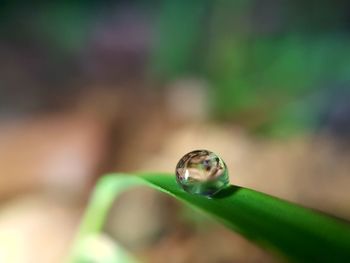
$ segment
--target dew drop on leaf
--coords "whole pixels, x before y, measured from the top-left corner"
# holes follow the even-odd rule
[[[213,152],[206,150],[196,150],[186,154],[181,158],[176,167],[176,180],[180,187],[184,189],[187,193],[202,195],[211,197],[229,185],[229,177],[226,165],[222,159]]]

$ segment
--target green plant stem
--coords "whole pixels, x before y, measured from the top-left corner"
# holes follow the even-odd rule
[[[79,243],[87,236],[101,231],[108,212],[116,196],[123,191],[133,186],[146,185],[165,193],[211,215],[231,229],[241,234],[258,245],[273,251],[291,261],[304,262],[346,262],[350,257],[350,227],[345,223],[329,216],[253,190],[232,185],[211,199],[201,196],[188,194],[178,187],[173,176],[167,174],[151,173],[141,173],[134,176],[123,174],[113,174],[103,177],[98,184],[82,222],[73,251],[72,259],[77,258]]]

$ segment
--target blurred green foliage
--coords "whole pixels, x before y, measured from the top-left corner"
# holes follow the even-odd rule
[[[350,4],[346,0],[326,1],[278,1],[264,0],[212,1],[208,0],[150,1],[68,1],[43,3],[36,5],[23,5],[15,1],[4,4],[0,11],[4,40],[20,43],[25,47],[35,39],[43,49],[48,49],[52,64],[56,62],[62,57],[69,56],[76,58],[88,56],[86,44],[91,49],[96,48],[91,41],[97,41],[102,49],[124,48],[130,43],[136,47],[149,49],[149,62],[145,69],[152,78],[162,83],[170,82],[178,78],[189,76],[205,79],[209,82],[210,111],[214,119],[232,121],[247,127],[254,132],[279,136],[285,136],[317,128],[328,113],[340,103],[338,98],[346,96],[350,100],[350,61],[349,16]],[[138,20],[143,14],[149,18],[150,33],[145,33],[140,26],[142,19]],[[124,30],[135,25],[139,26],[140,36],[127,35]],[[350,121],[348,118],[337,126],[349,126]],[[98,40],[105,33],[117,35]],[[349,113],[350,109],[346,106],[341,119]],[[136,46],[143,42],[152,44],[146,47]],[[342,86],[342,95],[332,96],[340,91],[338,86]],[[120,20],[118,25],[118,18],[123,15],[130,18]],[[107,50],[97,50],[97,55]],[[110,40],[116,43],[104,43]]]
[[[320,100],[321,94],[333,92],[335,83],[348,83],[350,79],[350,42],[346,30],[339,25],[344,25],[343,2],[316,3],[312,4],[295,1],[276,2],[274,1],[189,1],[165,1],[160,23],[160,47],[155,50],[155,62],[158,74],[163,77],[174,78],[182,75],[191,74],[199,75],[209,80],[211,84],[211,97],[214,117],[222,119],[232,119],[247,126],[256,132],[279,136],[287,136],[295,133],[313,129],[318,125],[321,113],[327,100],[325,96]],[[270,7],[276,13],[268,13]],[[330,21],[325,28],[324,21]],[[265,7],[260,2],[267,3]]]

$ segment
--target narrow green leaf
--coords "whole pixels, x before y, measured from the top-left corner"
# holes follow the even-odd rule
[[[144,185],[152,187],[211,215],[231,229],[241,234],[258,245],[271,250],[292,261],[305,262],[346,262],[350,257],[350,226],[343,222],[323,214],[253,190],[232,185],[211,199],[201,196],[188,194],[178,187],[173,176],[167,174],[151,173],[142,173],[134,176],[123,174],[113,174],[103,177],[98,184],[81,226],[73,252],[71,262],[77,262],[79,243],[86,237],[101,231],[108,212],[116,196],[130,187]]]

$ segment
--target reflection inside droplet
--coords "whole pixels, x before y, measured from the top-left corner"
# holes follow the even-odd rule
[[[214,153],[206,150],[197,150],[189,153],[182,157],[178,163],[176,167],[176,178],[177,182],[185,191],[189,193],[203,195],[208,196],[212,196],[217,193],[224,188],[229,185],[229,178],[227,168],[223,160]]]

